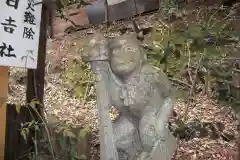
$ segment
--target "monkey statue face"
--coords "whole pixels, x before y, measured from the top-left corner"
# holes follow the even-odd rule
[[[139,67],[141,66],[143,59],[143,54],[141,51],[139,43],[135,36],[131,35],[126,35],[118,37],[117,37],[114,39],[109,43],[110,55],[109,54],[110,61],[110,65],[113,72],[114,73],[118,76],[122,78],[124,78],[127,76],[128,76],[135,70]]]

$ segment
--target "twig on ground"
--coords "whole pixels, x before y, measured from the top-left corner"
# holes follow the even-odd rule
[[[90,82],[88,82],[86,87],[84,96],[82,104],[82,106],[84,106],[86,102],[87,96],[88,94],[87,93],[89,92]],[[91,78],[89,75],[88,81],[90,81],[90,77]]]
[[[181,85],[184,85],[188,87],[188,88],[192,88],[190,87],[192,86],[187,83],[179,79],[171,78],[169,76],[169,80],[170,80]]]
[[[210,86],[209,79],[210,75],[209,71],[206,71],[204,77],[204,94],[208,96],[209,96],[209,88],[212,88]]]
[[[193,85],[193,81],[190,70],[191,58],[191,53],[189,48],[190,48],[189,44],[187,44],[188,48],[187,46],[188,50],[188,61],[187,68],[188,66],[187,71],[191,82]]]
[[[195,70],[195,73],[193,81],[191,87],[189,94],[189,96],[186,107],[184,113],[183,117],[183,121],[184,123],[186,122],[189,109],[191,103],[192,97],[195,91],[195,88],[198,76],[198,71],[201,65],[202,59],[203,59],[203,55],[201,55],[200,60],[199,58],[198,64]],[[177,137],[177,146],[179,145],[179,141],[180,141],[179,137]],[[177,154],[178,148],[177,148],[175,153],[174,158],[175,159]]]
[[[198,71],[201,65],[202,59],[203,59],[203,55],[202,54],[198,62],[197,68],[195,69],[193,82],[189,93],[189,97],[186,108],[185,109],[184,115],[183,117],[183,121],[186,121],[188,112],[189,111],[190,103],[192,99],[193,93],[194,95],[197,80],[198,76]]]

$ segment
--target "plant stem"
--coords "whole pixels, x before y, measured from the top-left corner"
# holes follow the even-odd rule
[[[50,136],[50,133],[47,127],[47,125],[45,121],[34,107],[32,107],[33,109],[41,120],[47,133],[47,137],[49,141],[51,150],[51,153],[54,160],[55,160],[54,152],[53,147]]]

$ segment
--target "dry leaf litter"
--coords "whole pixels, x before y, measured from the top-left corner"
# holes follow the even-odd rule
[[[61,68],[69,67],[67,65],[68,59],[73,56],[80,56],[75,54],[77,50],[72,50],[72,48],[81,47],[77,42],[81,41],[81,43],[88,43],[85,37],[91,37],[93,33],[98,29],[92,28],[73,35],[64,37],[59,40],[48,40],[46,70],[44,103],[47,114],[53,114],[60,120],[66,123],[84,126],[87,125],[90,127],[92,136],[91,142],[91,160],[99,160],[99,137],[98,118],[96,104],[94,100],[87,102],[83,105],[81,100],[72,96],[62,77],[62,73]],[[233,160],[233,158],[236,154],[236,142],[234,141],[227,142],[221,139],[213,140],[209,138],[194,138],[188,141],[182,140],[181,139],[175,159],[180,160]],[[232,111],[229,109],[219,107],[215,101],[211,100],[204,96],[199,95],[196,99],[196,105],[190,107],[188,117],[188,121],[196,119],[207,122],[222,122],[225,126],[225,132],[230,132],[236,136],[237,134],[236,123],[232,116]],[[25,103],[26,79],[26,69],[21,69],[11,68],[10,78],[9,93],[10,93],[8,101],[12,103]],[[186,103],[182,100],[178,100],[175,105],[174,109],[178,115],[176,118],[182,117],[184,114]],[[114,37],[120,34],[119,32],[115,32],[109,33],[105,36]],[[60,71],[50,71],[53,65],[60,67]],[[115,119],[118,112],[114,110],[111,115]]]

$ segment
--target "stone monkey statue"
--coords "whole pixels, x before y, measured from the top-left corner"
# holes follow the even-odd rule
[[[173,91],[169,81],[163,71],[147,63],[145,54],[143,50],[140,46],[139,42],[136,38],[136,34],[132,34],[128,35],[123,35],[108,41],[103,41],[107,43],[97,44],[101,41],[96,38],[91,41],[92,51],[87,57],[92,61],[99,61],[106,60],[109,62],[108,71],[108,86],[106,89],[110,96],[110,104],[120,110],[120,117],[112,125],[115,143],[120,160],[170,160],[175,151],[176,144],[176,140],[168,129],[168,121],[169,117],[172,113],[173,107]]]

